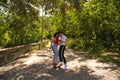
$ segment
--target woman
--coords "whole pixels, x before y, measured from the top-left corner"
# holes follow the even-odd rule
[[[51,45],[51,47],[53,51],[54,55],[53,60],[53,68],[56,68],[57,62],[58,53],[57,49],[59,41],[59,36],[58,32],[56,32],[53,37]]]
[[[64,36],[60,30],[59,32],[59,38],[60,44],[59,53],[59,57],[60,61],[59,65],[62,65],[62,62],[64,62],[64,69],[68,69],[67,68],[66,62],[67,64],[66,59],[64,55],[65,47],[65,43],[66,43],[68,39],[65,35]]]

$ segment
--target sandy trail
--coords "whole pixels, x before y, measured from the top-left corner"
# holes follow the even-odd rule
[[[45,49],[33,52],[34,53],[30,56],[26,56],[28,57],[21,58],[13,62],[12,62],[5,66],[0,67],[0,80],[120,80],[120,68],[116,66],[116,65],[99,62],[97,60],[88,58],[89,57],[85,57],[80,53],[82,52],[74,52],[73,50],[69,49],[68,48],[65,52],[65,54],[67,61],[68,69],[66,70],[64,70],[63,66],[59,67],[61,68],[53,69],[51,63],[52,65],[52,60],[53,54],[51,50],[52,49],[46,48]]]

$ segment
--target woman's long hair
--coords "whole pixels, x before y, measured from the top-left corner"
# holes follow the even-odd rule
[[[55,36],[59,34],[58,32],[55,32],[53,36],[53,37],[57,37]]]

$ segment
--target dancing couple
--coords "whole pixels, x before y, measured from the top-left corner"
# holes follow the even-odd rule
[[[65,43],[66,42],[68,38],[64,35],[63,35],[62,31],[58,31],[60,32],[56,32],[53,36],[52,43],[51,42],[51,47],[53,51],[54,54],[53,59],[53,68],[56,68],[57,67],[57,63],[58,53],[59,55],[59,60],[60,62],[58,64],[59,66],[63,64],[64,62],[64,69],[67,69],[66,60],[65,55],[64,57]],[[59,50],[58,49],[58,45],[60,45]]]

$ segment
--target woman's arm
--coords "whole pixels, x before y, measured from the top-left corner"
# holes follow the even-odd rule
[[[50,48],[51,49],[55,39],[54,37],[51,41]]]

